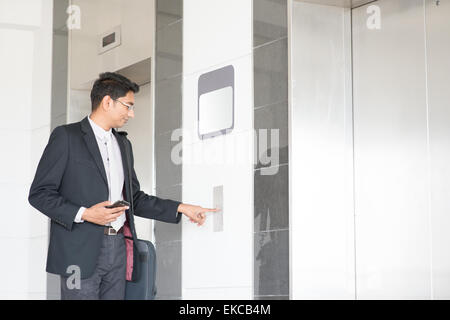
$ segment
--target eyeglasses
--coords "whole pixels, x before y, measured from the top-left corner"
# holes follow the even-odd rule
[[[134,105],[130,105],[123,102],[117,99],[113,99],[114,101],[118,101],[119,102],[123,105],[128,108],[128,111],[133,111],[134,109]]]

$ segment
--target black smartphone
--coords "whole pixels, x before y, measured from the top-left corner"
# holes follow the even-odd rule
[[[114,204],[107,206],[104,207],[106,208],[114,208],[128,206],[129,208],[130,204],[127,201],[123,200],[118,200],[120,201],[116,201]]]

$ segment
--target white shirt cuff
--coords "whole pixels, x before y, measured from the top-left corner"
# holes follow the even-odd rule
[[[78,212],[74,220],[75,223],[81,223],[85,221],[81,219],[82,215],[84,212],[86,208],[85,207],[81,207]]]

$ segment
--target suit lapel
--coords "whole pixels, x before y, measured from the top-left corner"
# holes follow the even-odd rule
[[[131,178],[129,174],[129,165],[131,169],[131,163],[129,163],[126,154],[125,144],[126,136],[125,138],[126,132],[119,133],[113,129],[111,129],[118,142],[121,153],[123,168],[124,176],[125,190],[125,194],[124,198],[131,204],[130,180]],[[129,227],[131,228],[131,233],[134,238],[137,239],[134,224],[134,218],[131,210],[128,210],[127,219],[129,223]],[[131,150],[128,151],[131,153]],[[131,154],[130,157],[131,160]]]
[[[83,137],[88,149],[90,152],[96,164],[107,187],[108,187],[107,176],[106,178],[106,173],[103,162],[95,135],[87,117],[85,117],[81,122],[81,128],[84,133]]]
[[[130,180],[128,166],[132,164],[128,164],[124,142],[125,139],[114,129],[112,129],[112,131],[118,142],[121,154],[123,168],[125,184],[125,188],[127,199],[126,199],[129,203],[130,201],[129,178]]]

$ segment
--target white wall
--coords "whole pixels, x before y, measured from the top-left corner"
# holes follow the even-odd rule
[[[208,215],[205,225],[198,227],[184,218],[182,222],[182,299],[253,299],[253,167],[252,163],[253,137],[253,126],[252,10],[252,0],[196,0],[183,2],[183,168],[182,186],[183,202],[209,207],[213,205],[213,186],[223,185],[224,195],[224,230],[220,232],[213,232],[212,213]],[[197,137],[197,96],[199,75],[230,64],[234,65],[235,75],[235,127],[230,134],[202,141]],[[223,156],[216,156],[224,151]],[[201,157],[197,162],[195,157]]]
[[[80,121],[85,117],[91,113],[91,111],[90,90],[81,90],[69,89],[68,96],[69,98],[67,110],[67,123],[71,123],[75,122]],[[70,88],[70,82],[69,85]]]
[[[1,216],[4,221],[0,237],[0,251],[3,257],[0,267],[0,299],[46,299],[46,276],[45,267],[47,247],[47,218],[28,204],[28,193],[37,165],[50,134],[52,24],[52,0],[0,0],[0,68],[2,76],[0,80],[0,94],[3,100],[1,109],[4,119],[0,125],[0,146],[3,151],[0,160],[0,189],[1,199],[4,206]]]
[[[72,51],[71,60],[71,78],[72,88],[81,89],[89,89],[91,80],[97,77],[100,72],[118,70],[148,58],[152,56],[154,37],[154,0],[72,0],[72,4],[80,7],[81,19],[81,29],[72,29],[71,42]],[[100,55],[98,53],[98,42],[99,36],[119,25],[121,26],[121,45]]]

